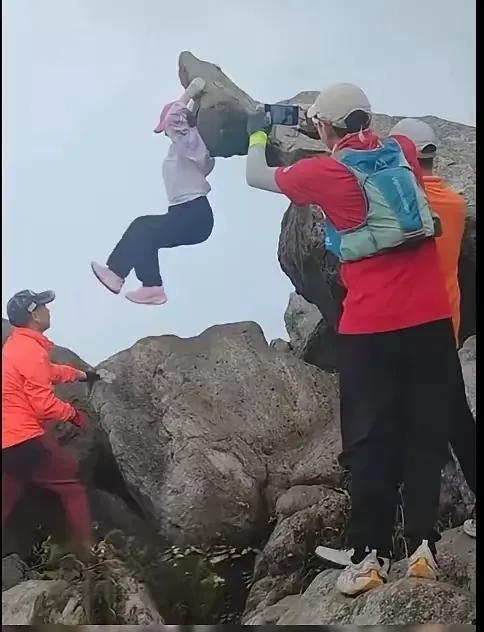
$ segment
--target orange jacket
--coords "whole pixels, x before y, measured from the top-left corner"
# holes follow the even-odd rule
[[[442,233],[436,240],[437,248],[439,256],[451,307],[454,331],[457,340],[460,326],[460,291],[458,279],[458,265],[465,223],[465,199],[453,190],[438,176],[424,176],[425,189],[429,203],[432,209],[441,219]]]
[[[58,399],[53,390],[53,384],[78,381],[84,377],[84,373],[69,366],[50,363],[48,356],[53,344],[42,334],[26,328],[14,328],[2,349],[2,449],[7,448],[44,434],[43,422],[51,420],[62,421],[70,421],[77,413],[73,406]]]

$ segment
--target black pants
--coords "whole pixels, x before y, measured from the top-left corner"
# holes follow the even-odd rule
[[[456,394],[456,410],[450,442],[456,458],[459,463],[467,483],[471,491],[476,495],[476,457],[477,447],[476,424],[468,403],[465,390],[465,385],[462,373],[461,367],[459,367],[458,383]]]
[[[434,527],[438,513],[441,471],[448,457],[448,448],[456,407],[456,385],[460,366],[450,319],[392,332],[367,335],[341,335],[342,361],[340,376],[343,462],[350,470],[352,509],[348,534],[348,545],[361,553],[367,547],[375,549],[384,557],[391,554],[399,484],[403,478],[405,533],[412,550],[424,540],[436,541]]]
[[[125,279],[134,267],[137,278],[147,287],[162,286],[162,281],[159,269],[158,250],[162,248],[171,248],[183,245],[192,245],[204,242],[210,236],[213,229],[214,221],[211,207],[206,197],[200,197],[192,201],[169,207],[168,212],[163,215],[141,216],[134,220],[126,231],[108,259],[107,264],[110,269],[121,278]]]

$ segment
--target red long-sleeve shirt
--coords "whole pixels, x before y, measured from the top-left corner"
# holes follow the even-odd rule
[[[54,384],[77,381],[85,377],[83,372],[69,366],[51,363],[48,356],[53,344],[43,335],[27,328],[15,328],[5,343],[2,350],[2,449],[7,448],[44,434],[43,423],[50,420],[69,421],[74,417],[76,412],[73,406],[56,397],[53,388]]]

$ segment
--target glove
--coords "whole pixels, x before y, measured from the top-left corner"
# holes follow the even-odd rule
[[[79,429],[83,430],[86,428],[87,424],[87,416],[81,411],[76,409],[75,414],[75,416],[70,420],[72,424],[79,428]]]
[[[256,111],[252,113],[249,113],[247,123],[247,130],[249,138],[253,134],[257,132],[262,132],[267,133],[271,130],[271,126],[265,111],[264,107],[258,107]]]
[[[101,377],[97,372],[93,371],[86,371],[85,374],[85,380],[81,380],[87,382],[89,386],[91,386],[96,382],[102,379],[101,378]]]

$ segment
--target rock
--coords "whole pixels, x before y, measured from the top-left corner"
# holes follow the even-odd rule
[[[18,584],[26,579],[28,574],[28,568],[17,554],[10,554],[2,558],[2,591],[7,590]]]
[[[328,325],[317,307],[307,301],[301,296],[294,292],[290,296],[289,302],[284,316],[286,328],[289,335],[292,349],[296,356],[308,363],[317,366],[323,370],[333,371],[338,364],[339,337],[334,328]]]
[[[154,603],[149,593],[144,585],[132,577],[127,576],[120,579],[119,586],[123,596],[121,606],[116,613],[120,623],[127,625],[163,625],[164,621],[158,612]]]
[[[442,478],[441,501],[441,513],[453,516],[453,524],[460,524],[470,516],[475,504],[475,498],[470,490],[457,460],[453,457],[444,469]],[[467,339],[459,353],[469,406],[476,417],[476,335]]]
[[[302,597],[294,601],[294,607],[288,610],[278,621],[278,625],[318,625],[345,624],[368,625],[413,625],[430,623],[434,624],[441,623],[446,625],[472,623],[475,618],[475,597],[468,592],[462,591],[451,585],[437,582],[401,579],[352,599],[347,598],[337,593],[334,587],[338,571],[326,571],[317,576]]]
[[[319,498],[312,504],[287,516],[282,516],[268,540],[256,565],[254,572],[254,579],[267,575],[277,576],[282,575],[287,575],[298,570],[312,554],[317,545],[321,543],[334,547],[342,545],[342,534],[349,507],[347,494],[319,486]]]
[[[244,621],[244,625],[252,626],[257,625],[276,624],[281,617],[296,607],[301,597],[300,595],[288,595],[278,602],[266,608],[260,612],[255,614]]]
[[[320,322],[322,318],[321,314],[316,306],[308,302],[301,296],[294,292],[292,292],[284,315],[284,319],[286,330],[289,336],[291,345],[295,353],[299,356],[304,348],[308,339]]]
[[[471,409],[476,418],[476,336],[473,336],[467,339],[459,353],[465,383],[468,402]]]
[[[201,60],[186,50],[179,55],[179,75],[181,83],[185,87],[196,77],[202,77],[206,82],[206,87],[203,95],[200,100],[200,106],[197,119],[197,126],[212,156],[226,157],[247,154],[248,145],[247,126],[247,114],[256,108],[257,102],[236,86],[221,70],[217,65]]]
[[[153,518],[161,534],[173,543],[204,544],[225,539],[230,543],[243,545],[258,540],[281,492],[294,484],[309,482],[337,484],[341,475],[336,459],[339,449],[336,382],[333,378],[287,354],[270,349],[259,326],[252,322],[214,326],[196,337],[187,339],[170,336],[146,338],[102,364],[118,377],[113,384],[98,384],[92,396],[92,403],[107,434],[118,465],[133,497],[148,517]]]
[[[270,348],[276,351],[283,353],[288,353],[292,351],[290,343],[288,341],[278,338],[273,340],[270,343]]]
[[[294,486],[279,497],[276,507],[278,521],[274,529],[256,562],[253,576],[254,582],[250,592],[243,619],[246,624],[260,614],[268,607],[276,603],[283,589],[285,594],[289,594],[287,586],[298,592],[303,584],[303,575],[307,574],[309,566],[314,557],[314,549],[320,543],[337,548],[343,545],[342,535],[349,507],[347,494],[320,486]]]
[[[196,77],[202,77],[206,82],[205,92],[201,98],[197,121],[197,126],[212,156],[227,157],[238,155],[246,155],[248,150],[247,117],[248,113],[254,110],[259,103],[253,99],[234,84],[222,71],[219,66],[199,59],[186,50],[179,55],[179,75],[181,83],[185,87]],[[293,129],[276,126],[271,134],[267,152],[268,163],[272,165],[286,165],[308,154],[319,153],[325,150],[321,143],[298,133]],[[309,124],[302,113],[301,124],[305,130]]]
[[[70,600],[67,594],[67,583],[63,581],[31,580],[19,584],[2,593],[2,623],[6,625],[30,625],[44,623],[56,623],[59,613],[63,624],[74,625],[87,622],[75,616],[71,619],[69,613],[73,614],[71,608]],[[69,610],[65,619],[63,616],[63,611],[69,604]]]
[[[62,559],[59,567],[54,570],[43,570],[41,579],[25,581],[2,593],[2,621],[9,625],[56,624],[70,625],[110,623],[140,625],[163,624],[163,621],[145,585],[135,577],[126,564],[112,556],[111,551],[109,559],[98,558],[96,563],[89,567],[84,566],[72,556],[67,556]]]
[[[278,604],[288,596],[293,596],[299,589],[301,582],[301,570],[288,576],[267,576],[256,581],[252,586],[246,602],[245,610],[241,621],[243,625],[256,625],[250,621],[256,621],[274,617],[275,609],[272,609],[268,615],[266,611],[274,605]]]

